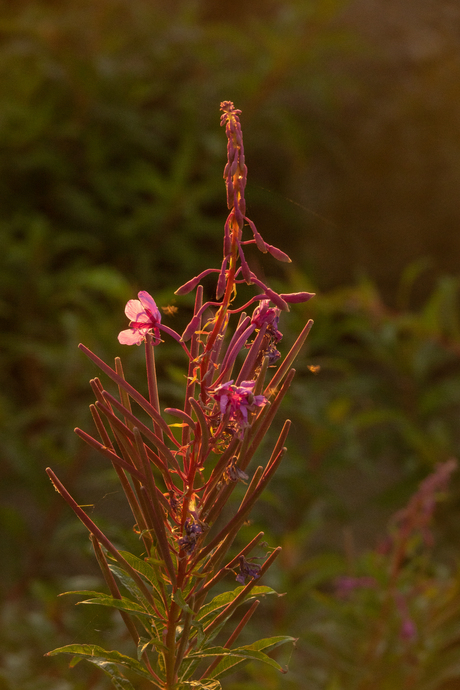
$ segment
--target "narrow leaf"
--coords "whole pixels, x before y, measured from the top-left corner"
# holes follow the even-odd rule
[[[211,678],[221,678],[232,673],[239,667],[251,660],[257,660],[267,664],[275,668],[285,674],[286,670],[261,650],[270,651],[283,644],[290,642],[294,644],[297,639],[289,636],[277,636],[269,638],[265,638],[254,643],[235,650],[230,650],[233,654],[223,658],[211,674]],[[243,649],[247,652],[249,656],[242,656]]]
[[[157,577],[154,569],[149,563],[142,559],[129,552],[120,550],[119,554],[120,553],[126,561],[152,585],[157,585]]]
[[[140,661],[143,655],[148,649],[148,648],[153,646],[158,649],[162,651],[167,651],[167,647],[161,642],[156,638],[148,638],[140,637],[138,647],[138,660]]]
[[[193,615],[193,611],[187,603],[185,599],[181,590],[177,589],[174,593],[173,595],[173,599],[176,604],[185,612]]]
[[[75,656],[80,657],[98,665],[108,662],[125,666],[140,676],[152,681],[152,677],[140,662],[119,652],[106,650],[96,645],[88,644],[70,644],[47,653],[47,656],[54,656],[61,653],[71,654]]]
[[[142,605],[132,601],[128,598],[124,597],[120,599],[107,595],[103,595],[78,602],[80,604],[93,604],[111,607],[130,613],[138,615],[142,615],[150,617],[152,616],[151,612],[147,610]]]
[[[219,681],[215,680],[206,680],[204,681],[196,680],[194,681],[186,681],[181,683],[177,686],[177,690],[220,690],[222,686]]]
[[[118,690],[135,690],[134,686],[130,682],[126,677],[122,675],[118,668],[113,664],[102,660],[94,659],[86,659],[96,665],[107,675],[110,677],[113,686]]]
[[[162,599],[158,596],[158,592],[154,588],[151,594],[151,600],[146,598],[136,583],[131,576],[118,566],[111,563],[110,562],[109,567],[111,571],[128,591],[144,608],[146,610],[150,611],[151,615],[155,617],[155,614],[164,615],[164,605]]]
[[[281,672],[285,672],[285,669],[277,662],[262,652],[253,648],[243,647],[232,650],[227,649],[224,647],[214,647],[189,654],[187,658],[203,658],[221,656],[225,659],[233,659],[237,664],[239,660],[251,661],[254,660],[263,662]],[[213,674],[213,677],[219,675],[218,667],[217,667]],[[290,638],[284,641],[293,641],[295,638]]]
[[[216,613],[234,601],[235,598],[242,592],[244,588],[242,585],[232,590],[218,595],[212,599],[212,601],[202,607],[201,608],[197,615],[197,619],[201,621],[207,618],[209,623],[214,618],[213,613]],[[251,590],[250,597],[252,598],[267,595],[272,595],[281,596],[274,590],[267,586],[256,586]]]

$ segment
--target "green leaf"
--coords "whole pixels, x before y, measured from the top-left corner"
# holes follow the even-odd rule
[[[185,612],[190,614],[194,614],[192,610],[185,600],[185,599],[181,590],[177,589],[174,593],[173,598],[174,602]]]
[[[109,567],[111,571],[118,579],[123,586],[139,601],[143,601],[145,597],[144,596],[135,582],[132,577],[125,572],[122,568],[117,565],[110,563]]]
[[[215,627],[211,633],[204,635],[204,627],[213,621],[216,616],[220,613],[220,610],[230,604],[242,590],[242,585],[234,590],[217,595],[211,602],[201,608],[196,617],[191,623],[192,627],[198,629],[197,638],[197,643],[195,649],[195,653],[199,652],[202,648],[203,644],[210,644],[220,632],[227,622],[227,618],[222,620],[219,626]],[[240,605],[257,597],[273,594],[280,596],[276,591],[269,587],[265,586],[255,586],[246,598],[241,600]],[[184,660],[184,672],[182,678],[189,678],[193,673],[200,660],[196,656],[193,660],[188,654]],[[229,617],[234,614],[232,612]]]
[[[105,674],[109,676],[111,680],[114,687],[118,690],[135,690],[135,689],[128,679],[124,677],[117,667],[113,664],[108,662],[100,661],[87,660],[93,663],[98,666]]]
[[[77,604],[86,604],[101,605],[115,608],[126,612],[132,614],[148,616],[150,618],[157,618],[148,604],[143,597],[139,597],[141,603],[137,603],[126,597],[119,599],[101,592],[85,590],[78,591],[71,591],[63,593],[60,596],[71,594],[77,594],[80,596],[93,597],[79,602]]]
[[[221,609],[231,603],[242,590],[244,586],[240,586],[231,591],[225,592],[214,597],[212,601],[202,607],[197,615],[197,619],[201,621],[208,616],[211,620],[216,616],[211,616],[211,614],[216,613]],[[276,591],[269,587],[265,586],[257,586],[251,589],[249,596],[240,602],[243,603],[249,600],[259,596],[272,595],[280,596]]]
[[[149,562],[140,558],[129,552],[124,551],[120,551],[120,553],[125,560],[138,572],[142,575],[147,582],[155,587],[157,586],[158,582],[158,577],[155,569],[151,566]],[[159,564],[163,562],[158,561]]]
[[[112,564],[108,564],[110,569],[132,596],[148,611],[155,617],[155,612],[150,603],[146,599],[144,595],[139,588],[130,575],[129,575],[120,567]],[[154,587],[151,594],[155,597],[155,602],[158,609],[161,614],[165,614],[164,604],[160,594]]]
[[[138,660],[140,661],[143,653],[148,647],[153,646],[159,649],[159,650],[163,650],[168,651],[167,646],[162,643],[158,638],[148,638],[140,637],[138,645]]]
[[[144,608],[142,604],[137,603],[126,597],[122,597],[121,599],[116,598],[109,595],[101,595],[97,597],[79,602],[77,604],[93,604],[106,606],[115,608],[126,612],[132,614],[147,616],[151,619],[152,613]]]
[[[101,592],[90,590],[75,590],[73,591],[69,591],[60,593],[59,596],[76,595],[87,597],[90,596],[96,597],[103,596],[107,596],[106,594]]]
[[[135,659],[122,654],[116,651],[108,651],[96,645],[88,644],[70,644],[47,653],[47,656],[53,656],[62,653],[71,654],[86,660],[98,666],[104,671],[108,668],[107,664],[120,664],[128,668],[140,676],[153,682],[152,677],[146,670],[142,664]]]
[[[224,648],[219,648],[227,652],[216,668],[211,673],[211,678],[223,677],[232,673],[240,666],[249,661],[254,660],[260,661],[269,665],[283,673],[287,672],[282,666],[262,652],[261,650],[272,650],[281,645],[290,642],[295,643],[297,639],[289,636],[276,636],[259,640],[252,644],[240,648],[228,650]],[[216,656],[221,654],[214,653],[218,648],[214,648],[211,650],[203,650],[202,654]]]

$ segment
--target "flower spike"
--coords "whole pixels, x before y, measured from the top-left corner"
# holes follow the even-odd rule
[[[296,372],[291,367],[309,331],[308,324],[283,361],[277,348],[283,336],[279,328],[280,313],[289,311],[289,304],[307,301],[313,294],[305,292],[278,294],[255,275],[243,252],[249,244],[283,262],[291,261],[285,253],[266,242],[246,214],[245,193],[247,174],[239,111],[229,101],[223,101],[221,122],[227,134],[227,162],[224,173],[229,211],[224,228],[223,259],[219,268],[207,268],[177,289],[179,297],[196,290],[193,315],[181,335],[161,323],[161,314],[152,296],[143,290],[124,307],[130,326],[118,334],[119,343],[129,345],[145,343],[148,397],[144,396],[127,381],[118,357],[114,369],[81,344],[81,348],[102,373],[118,386],[118,397],[107,391],[98,379],[91,382],[96,399],[91,409],[99,440],[77,428],[77,435],[114,467],[133,515],[140,543],[139,554],[120,552],[59,481],[51,469],[47,471],[55,487],[90,532],[100,566],[112,596],[100,595],[84,603],[103,603],[117,608],[137,648],[130,657],[92,645],[71,644],[50,654],[65,652],[97,663],[118,687],[133,687],[116,665],[121,664],[160,690],[176,690],[187,687],[219,688],[220,664],[237,665],[242,658],[263,661],[283,671],[277,662],[260,650],[295,640],[286,636],[262,640],[266,647],[249,646],[235,650],[233,644],[259,602],[255,601],[222,647],[210,646],[215,635],[240,605],[263,593],[275,593],[269,587],[257,585],[280,551],[279,546],[264,556],[252,551],[263,548],[259,535],[236,549],[236,557],[227,554],[250,516],[251,510],[283,459],[290,422],[286,421],[269,456],[256,469],[249,464],[264,439]],[[184,407],[162,407],[153,346],[160,346],[162,333],[171,337],[184,351],[188,362],[183,377]],[[223,608],[206,600],[211,589],[230,580]],[[216,273],[216,301],[204,301],[202,280],[211,273]],[[248,486],[235,512],[224,510],[236,486],[242,482]],[[238,301],[237,287],[243,283],[254,285],[252,297]],[[200,662],[210,655],[215,658],[204,672]],[[276,365],[276,373],[266,382],[267,370]],[[253,236],[242,239],[246,223]],[[116,578],[128,593],[121,595]],[[164,418],[164,413],[173,417],[172,424]]]

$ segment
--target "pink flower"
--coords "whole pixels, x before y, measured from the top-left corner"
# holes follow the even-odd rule
[[[263,324],[267,323],[269,327],[267,330],[268,334],[274,336],[275,342],[279,342],[282,338],[282,334],[278,329],[280,311],[279,307],[271,308],[269,300],[261,300],[258,306],[254,311],[252,316],[251,323],[255,324],[257,328],[261,328]]]
[[[253,389],[255,385],[255,381],[243,381],[240,386],[233,385],[233,380],[219,386],[213,391],[212,396],[219,404],[222,416],[229,412],[230,420],[241,422],[246,425],[248,422],[248,411],[254,411],[256,407],[261,407],[266,403],[266,399],[264,395],[253,395]]]
[[[341,598],[346,598],[357,589],[371,589],[376,588],[377,584],[375,578],[368,576],[354,577],[356,576],[341,576],[336,579],[336,594]]]
[[[141,290],[138,294],[138,300],[129,300],[126,305],[125,310],[125,314],[130,320],[129,329],[121,331],[118,336],[118,339],[121,344],[131,345],[135,344],[140,345],[145,338],[147,333],[152,330],[155,338],[154,343],[156,346],[160,341],[160,335],[159,326],[161,322],[161,314],[154,300],[149,293]]]
[[[417,634],[417,628],[413,620],[408,617],[404,617],[401,624],[400,633],[400,637],[404,640],[412,641],[416,638]]]

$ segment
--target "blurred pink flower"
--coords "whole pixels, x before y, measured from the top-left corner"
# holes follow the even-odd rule
[[[372,576],[340,576],[335,580],[336,591],[336,595],[341,598],[346,598],[355,591],[359,589],[373,589],[377,587],[377,581]]]
[[[130,320],[129,329],[121,331],[118,336],[119,343],[128,345],[141,344],[149,331],[153,331],[155,339],[153,344],[156,345],[160,342],[160,335],[159,326],[161,322],[161,314],[154,300],[149,293],[141,290],[138,294],[138,300],[129,300],[125,308],[125,314]]]
[[[405,617],[402,621],[400,631],[400,637],[404,640],[410,641],[414,640],[417,636],[417,628],[413,620],[409,617]]]

